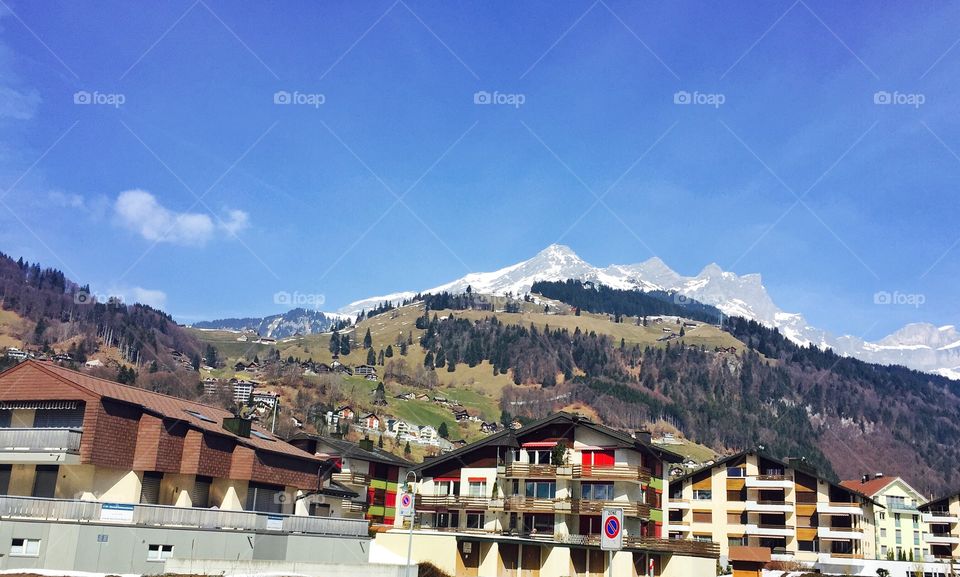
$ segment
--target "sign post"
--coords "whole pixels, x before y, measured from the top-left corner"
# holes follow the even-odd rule
[[[409,577],[411,565],[412,549],[413,529],[415,518],[415,490],[416,474],[412,471],[408,471],[406,478],[406,489],[400,497],[400,509],[399,513],[402,519],[408,517],[410,525],[409,532],[406,575]]]
[[[602,511],[602,523],[601,540],[600,544],[602,550],[608,551],[608,577],[612,577],[612,568],[613,552],[621,550],[623,542],[622,528],[623,520],[623,508],[609,508],[605,507]]]

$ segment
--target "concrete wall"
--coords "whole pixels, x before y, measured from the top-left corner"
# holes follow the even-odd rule
[[[209,575],[229,575],[234,574],[253,575],[266,573],[300,575],[310,577],[407,577],[407,567],[395,565],[357,564],[335,564],[300,562],[252,561],[192,560],[171,560],[165,563],[166,572],[176,574]],[[409,573],[409,577],[418,577],[418,566],[413,566]]]
[[[86,571],[102,573],[124,573],[157,574],[166,572],[163,562],[147,561],[148,546],[152,544],[172,545],[174,559],[195,559],[236,561],[279,561],[338,564],[367,563],[371,541],[367,538],[355,538],[278,534],[266,532],[226,531],[175,528],[138,527],[89,523],[77,524],[34,521],[4,520],[0,525],[0,569],[49,569]],[[11,540],[16,538],[41,539],[40,552],[36,557],[10,556]]]

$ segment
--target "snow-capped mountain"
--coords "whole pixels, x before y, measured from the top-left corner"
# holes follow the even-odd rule
[[[198,322],[192,325],[194,328],[243,331],[250,330],[257,332],[260,336],[278,339],[294,336],[299,334],[303,335],[327,331],[334,323],[347,317],[338,313],[325,313],[320,311],[295,308],[285,313],[264,317],[232,318]]]
[[[938,327],[926,324],[911,324],[877,342],[870,342],[850,336],[835,337],[823,330],[810,326],[801,314],[783,311],[773,301],[763,285],[759,274],[740,275],[724,271],[717,264],[709,264],[694,277],[683,276],[670,269],[663,261],[655,257],[638,264],[610,266],[599,268],[587,263],[568,247],[554,244],[548,247],[530,259],[492,272],[470,274],[449,283],[420,291],[436,293],[445,291],[455,293],[463,292],[468,285],[477,293],[503,295],[508,294],[521,295],[529,291],[535,281],[589,280],[619,289],[660,290],[676,293],[718,308],[727,315],[744,317],[778,329],[788,338],[801,345],[813,344],[820,347],[831,347],[839,353],[881,364],[901,364],[915,369],[960,379],[960,335],[953,326]],[[370,309],[385,301],[396,303],[414,296],[417,292],[409,291],[356,301],[340,309],[341,314],[354,315],[364,309]]]

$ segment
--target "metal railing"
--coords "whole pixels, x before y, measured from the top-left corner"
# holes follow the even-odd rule
[[[114,515],[104,519],[102,513],[105,502],[87,501],[0,496],[0,519],[33,519],[64,522],[122,524],[161,527],[182,527],[208,529],[253,531],[272,531],[322,535],[363,537],[368,535],[368,524],[366,520],[276,514],[248,511],[238,511],[139,504],[133,504],[129,519],[119,519]]]
[[[7,452],[63,452],[75,454],[79,453],[82,429],[54,428],[0,428],[0,453]]]
[[[432,510],[439,509],[485,509],[489,506],[491,499],[487,497],[478,497],[451,495],[438,495],[418,494],[415,498],[416,509]]]

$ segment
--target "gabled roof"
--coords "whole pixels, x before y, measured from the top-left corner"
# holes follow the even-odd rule
[[[871,497],[873,497],[888,486],[898,479],[897,477],[877,477],[866,480],[868,481],[864,483],[860,479],[840,481],[840,485],[844,487]]]
[[[950,501],[955,498],[960,497],[960,491],[952,491],[952,492],[941,497],[932,500],[918,507],[922,511],[940,510],[943,505],[949,506]]]
[[[342,439],[303,432],[299,432],[288,440],[293,441],[305,439],[323,443],[334,448],[342,458],[356,458],[356,459],[408,468],[413,467],[413,463],[375,446],[370,450],[364,449],[357,444]]]
[[[6,385],[15,383],[20,379],[39,376],[44,379],[54,379],[74,388],[85,395],[108,399],[140,407],[147,412],[163,418],[185,422],[191,427],[205,432],[235,439],[238,443],[258,450],[287,455],[303,459],[316,460],[314,456],[287,443],[263,429],[254,425],[250,428],[267,438],[253,437],[240,437],[223,428],[223,419],[235,417],[231,412],[220,408],[95,377],[46,362],[28,360],[0,373],[0,395]],[[207,417],[209,421],[201,418],[197,415]]]
[[[644,449],[651,451],[667,462],[681,462],[681,456],[654,445],[648,444],[625,433],[605,426],[594,423],[584,417],[564,412],[559,412],[515,430],[509,428],[491,435],[483,439],[424,462],[412,469],[417,472],[422,472],[427,466],[431,468],[442,463],[458,459],[474,450],[485,447],[508,447],[513,448],[520,447],[516,437],[527,435],[551,425],[566,423],[572,426],[579,426],[587,428],[608,436],[617,441],[619,446],[623,448]]]

